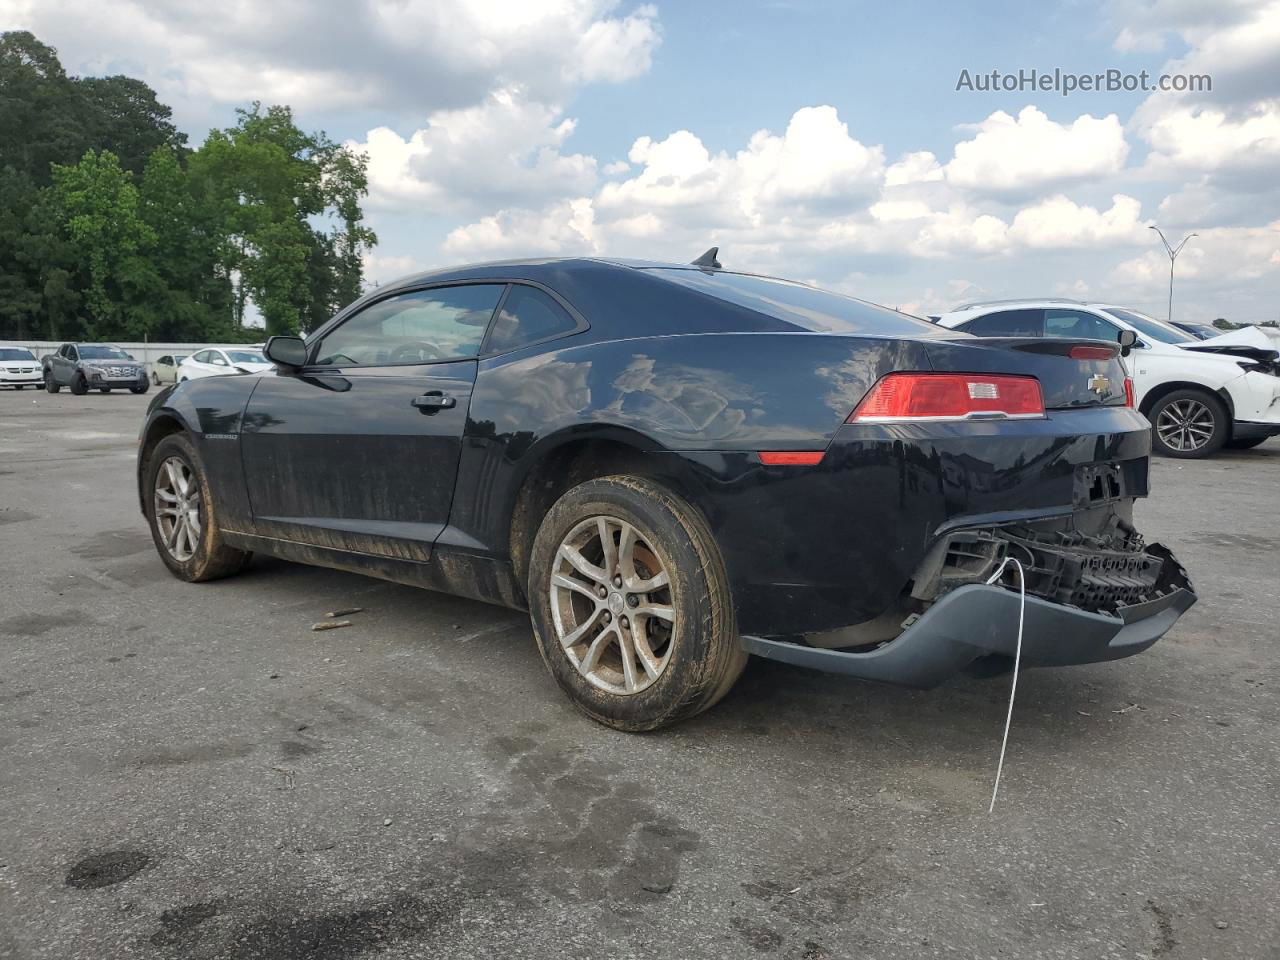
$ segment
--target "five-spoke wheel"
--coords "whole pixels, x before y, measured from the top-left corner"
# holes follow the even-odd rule
[[[639,693],[655,681],[669,664],[675,618],[668,570],[656,551],[628,521],[612,516],[599,516],[583,520],[568,533],[559,546],[549,586],[550,604],[556,635],[569,660],[588,681],[606,691],[624,696]]]
[[[747,660],[739,642],[727,575],[719,550],[704,518],[691,504],[657,481],[633,476],[610,476],[587,481],[566,492],[547,512],[532,545],[528,573],[530,610],[540,651],[557,682],[581,710],[600,722],[627,731],[649,730],[679,721],[706,709],[728,692]]]

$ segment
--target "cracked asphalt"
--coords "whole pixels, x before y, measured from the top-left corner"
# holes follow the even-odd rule
[[[1280,440],[1204,462],[1154,461],[1151,498],[1137,508],[1140,528],[1179,553],[1202,599],[1152,651],[1117,663],[1023,674],[999,805],[987,815],[1008,680],[962,681],[924,694],[754,662],[730,696],[710,713],[670,731],[635,737],[597,727],[566,704],[542,666],[523,615],[467,601],[260,557],[244,576],[201,586],[173,580],[155,555],[134,495],[133,450],[145,396],[0,392],[0,958],[599,958],[1280,958],[1280,670],[1276,660],[1280,610]],[[358,606],[351,628],[311,632],[327,611]]]

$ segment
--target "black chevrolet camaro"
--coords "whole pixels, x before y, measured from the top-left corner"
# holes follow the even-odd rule
[[[711,252],[690,265],[592,259],[510,261],[421,274],[375,290],[306,338],[271,338],[272,373],[199,379],[156,395],[141,432],[138,489],[160,556],[176,577],[199,582],[239,572],[255,551],[527,609],[544,662],[572,701],[595,720],[629,731],[656,728],[705,710],[729,690],[751,654],[856,676],[928,688],[959,672],[993,674],[1009,670],[1018,636],[1020,576],[1026,591],[1022,664],[1043,666],[1112,660],[1155,643],[1196,599],[1183,570],[1165,547],[1146,543],[1131,523],[1134,499],[1147,495],[1149,424],[1129,403],[1118,343],[976,338],[809,285],[722,269]]]

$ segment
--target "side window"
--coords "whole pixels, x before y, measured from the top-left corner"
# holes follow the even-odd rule
[[[505,284],[470,284],[413,291],[376,302],[346,320],[320,342],[312,363],[330,365],[372,365],[396,363],[416,363],[464,359],[477,356],[492,314],[504,289]]]
[[[227,366],[228,363],[223,354],[217,351],[208,351],[208,361],[214,365]]]
[[[78,361],[78,349],[73,345],[68,345],[67,350],[67,359],[74,361]]]
[[[542,291],[529,286],[517,284],[512,286],[511,291],[494,321],[486,348],[487,353],[503,353],[531,343],[575,331],[578,323],[559,303]]]
[[[1045,310],[1045,336],[1072,339],[1094,339],[1115,342],[1120,330],[1113,324],[1093,314],[1082,311],[1050,308]]]
[[[976,336],[990,337],[1011,336],[1039,337],[1043,335],[1043,311],[1038,309],[1018,309],[1001,311],[976,318],[961,325],[958,329]]]
[[[200,363],[208,363],[209,351],[200,351],[192,356],[192,361]]]
[[[163,365],[169,366],[173,366],[173,361],[172,357],[166,355],[159,358],[159,363]]]

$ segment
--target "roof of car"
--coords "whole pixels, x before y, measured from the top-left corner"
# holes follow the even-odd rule
[[[411,286],[436,280],[460,279],[469,276],[498,276],[505,270],[520,272],[542,268],[585,269],[613,268],[639,270],[674,269],[754,276],[768,276],[747,271],[695,266],[691,263],[627,258],[578,256],[564,257],[519,258],[479,262],[440,268],[407,275],[388,282],[385,287]]]

